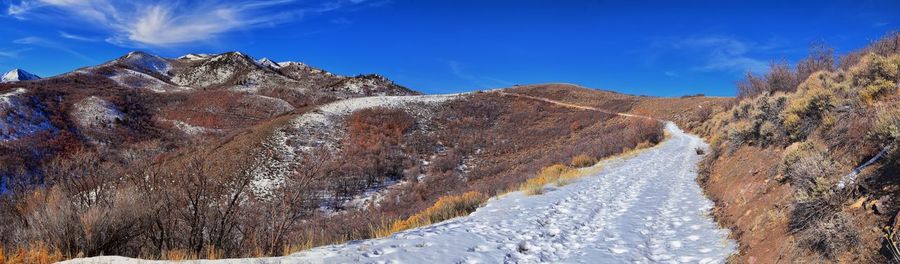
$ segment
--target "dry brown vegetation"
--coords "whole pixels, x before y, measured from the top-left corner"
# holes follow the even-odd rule
[[[580,154],[578,155],[573,157],[570,163],[572,166],[577,167],[588,167],[595,164],[597,161],[597,159],[593,157],[584,154]]]
[[[800,262],[884,263],[895,257],[887,246],[886,234],[892,234],[900,207],[896,206],[900,190],[896,176],[898,172],[898,122],[900,70],[900,34],[894,33],[860,51],[841,57],[839,67],[835,61],[832,50],[820,44],[814,45],[809,57],[803,60],[794,68],[784,64],[776,64],[770,73],[762,77],[748,74],[747,79],[738,85],[741,100],[728,110],[709,118],[697,131],[706,135],[711,143],[712,149],[700,166],[700,181],[717,206],[715,214],[720,222],[732,228],[740,244],[740,253],[734,260],[753,263]],[[873,164],[858,171],[857,179],[840,187],[839,182],[856,167],[862,165],[883,151],[885,155]]]
[[[18,249],[22,245],[42,245],[53,258],[104,255],[120,255],[154,259],[182,259],[280,255],[316,246],[366,238],[470,213],[488,197],[517,187],[542,167],[557,163],[567,163],[579,153],[587,157],[582,163],[662,140],[661,126],[655,121],[626,118],[490,93],[477,94],[433,108],[429,119],[399,109],[377,108],[354,112],[343,120],[345,132],[337,152],[313,150],[310,155],[299,157],[294,172],[288,174],[285,183],[263,196],[252,189],[260,161],[280,158],[263,144],[274,130],[310,108],[301,108],[289,113],[276,113],[241,103],[245,94],[212,90],[198,92],[204,100],[185,93],[163,97],[131,89],[127,91],[108,83],[97,83],[86,75],[80,78],[23,84],[39,98],[83,98],[95,92],[86,87],[105,87],[106,98],[122,108],[128,117],[116,131],[82,131],[69,120],[67,103],[40,102],[59,131],[1,144],[3,182],[9,189],[0,200],[0,237],[7,259],[17,259],[42,250]],[[358,208],[343,208],[343,202],[385,182],[404,182],[386,193],[382,202]],[[193,125],[219,129],[223,132],[204,136],[184,135],[158,118],[181,120]],[[555,93],[590,93],[576,87],[550,86],[534,90]],[[181,105],[200,105],[197,111],[181,111]],[[615,102],[606,104],[614,109],[630,109]],[[339,213],[324,213],[316,209],[324,206]],[[29,171],[42,171],[41,177],[29,177]],[[99,144],[97,140],[104,142],[122,141],[118,145]]]
[[[532,85],[522,86],[506,90],[505,92],[534,96],[572,104],[593,107],[610,111],[640,115],[674,122],[681,128],[699,134],[706,134],[704,125],[714,114],[719,113],[731,108],[736,101],[734,98],[716,97],[708,97],[700,95],[667,98],[626,95],[608,91],[590,89],[571,85],[559,84],[549,84],[547,85]],[[581,123],[573,123],[572,127],[580,127]]]

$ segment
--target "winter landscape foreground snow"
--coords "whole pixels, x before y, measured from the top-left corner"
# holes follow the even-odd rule
[[[696,182],[696,164],[701,158],[694,149],[707,147],[700,138],[685,133],[669,122],[666,129],[672,136],[660,145],[631,157],[615,159],[603,163],[601,172],[564,187],[553,187],[542,195],[528,196],[516,191],[493,199],[471,215],[424,227],[401,232],[387,238],[355,241],[346,244],[320,247],[283,257],[202,261],[191,261],[191,263],[488,263],[722,263],[735,249],[735,243],[727,238],[728,231],[719,227],[708,215],[713,204],[702,193]],[[166,263],[115,257],[97,257],[67,261],[63,263]]]

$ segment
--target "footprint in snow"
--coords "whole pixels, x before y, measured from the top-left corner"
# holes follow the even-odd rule
[[[670,241],[669,243],[669,247],[673,249],[677,249],[682,247],[682,242],[680,241]]]

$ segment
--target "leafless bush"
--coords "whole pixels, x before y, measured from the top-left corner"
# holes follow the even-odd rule
[[[137,252],[137,240],[143,232],[149,216],[146,211],[140,209],[147,202],[140,193],[135,193],[134,189],[122,186],[108,203],[101,203],[85,206],[69,198],[67,193],[58,188],[32,194],[29,204],[21,213],[25,218],[26,225],[16,234],[20,244],[45,243],[53,248],[61,250],[65,254],[71,256],[82,254],[90,256],[104,254],[133,254]]]
[[[851,249],[858,246],[860,242],[860,235],[857,230],[854,218],[841,211],[830,198],[822,198],[811,201],[797,203],[790,217],[789,226],[791,232],[797,235],[799,246],[812,250],[832,260]]]
[[[445,173],[455,169],[461,164],[463,160],[463,156],[459,154],[456,150],[451,150],[446,153],[446,155],[440,156],[435,159],[430,165],[429,168],[431,173]]]
[[[792,92],[796,90],[799,82],[797,74],[786,61],[775,61],[770,64],[769,72],[762,77],[757,76],[750,72],[747,73],[745,79],[738,82],[737,85],[739,98],[745,98],[755,96],[761,94],[765,94],[777,92]]]
[[[818,71],[835,71],[835,66],[834,49],[823,42],[813,42],[810,46],[809,55],[797,63],[797,79],[801,82],[814,73]]]
[[[736,85],[738,89],[738,98],[745,98],[752,97],[759,94],[766,93],[770,91],[768,84],[764,78],[756,75],[751,72],[747,72],[744,79],[737,82]]]

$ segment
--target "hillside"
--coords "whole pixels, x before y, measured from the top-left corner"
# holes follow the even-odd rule
[[[696,131],[710,139],[712,151],[702,163],[700,183],[717,205],[716,216],[723,225],[731,227],[740,243],[740,253],[734,261],[744,263],[800,262],[805,263],[886,263],[898,260],[898,196],[898,131],[900,117],[900,35],[893,33],[863,49],[842,56],[837,63],[831,49],[814,49],[809,56],[794,66],[778,64],[765,76],[750,75],[739,84],[741,97],[739,102],[725,111],[713,115]]]
[[[617,116],[652,98],[631,96],[561,84],[521,86],[494,92],[422,96],[379,75],[340,76],[297,62],[276,63],[266,59],[256,60],[237,52],[214,55],[193,54],[171,59],[134,51],[113,61],[45,79],[2,84],[0,156],[3,193],[0,211],[2,242],[6,249],[23,249],[27,252],[58,252],[62,257],[118,255],[147,258],[277,256],[310,247],[372,237],[445,198],[468,193],[492,196],[515,189],[544,167],[557,163],[568,164],[575,157],[598,159],[660,142],[663,128],[658,122]],[[589,96],[591,104],[604,112],[566,107],[533,98],[553,95]]]
[[[686,134],[670,122],[665,129],[670,138],[658,146],[604,160],[596,164],[568,171],[556,182],[543,187],[539,195],[519,190],[491,198],[470,215],[392,234],[384,237],[315,248],[280,257],[211,260],[204,263],[350,263],[354,262],[447,263],[499,263],[593,262],[614,263],[634,261],[645,262],[664,262],[719,263],[735,251],[735,242],[727,239],[728,232],[717,225],[707,214],[713,205],[703,194],[695,181],[697,175],[694,168],[702,156],[697,154],[696,149],[706,149],[700,138]],[[95,257],[71,260],[63,263],[105,264],[110,263],[157,263],[150,261],[120,257]],[[460,197],[477,196],[470,192]]]

